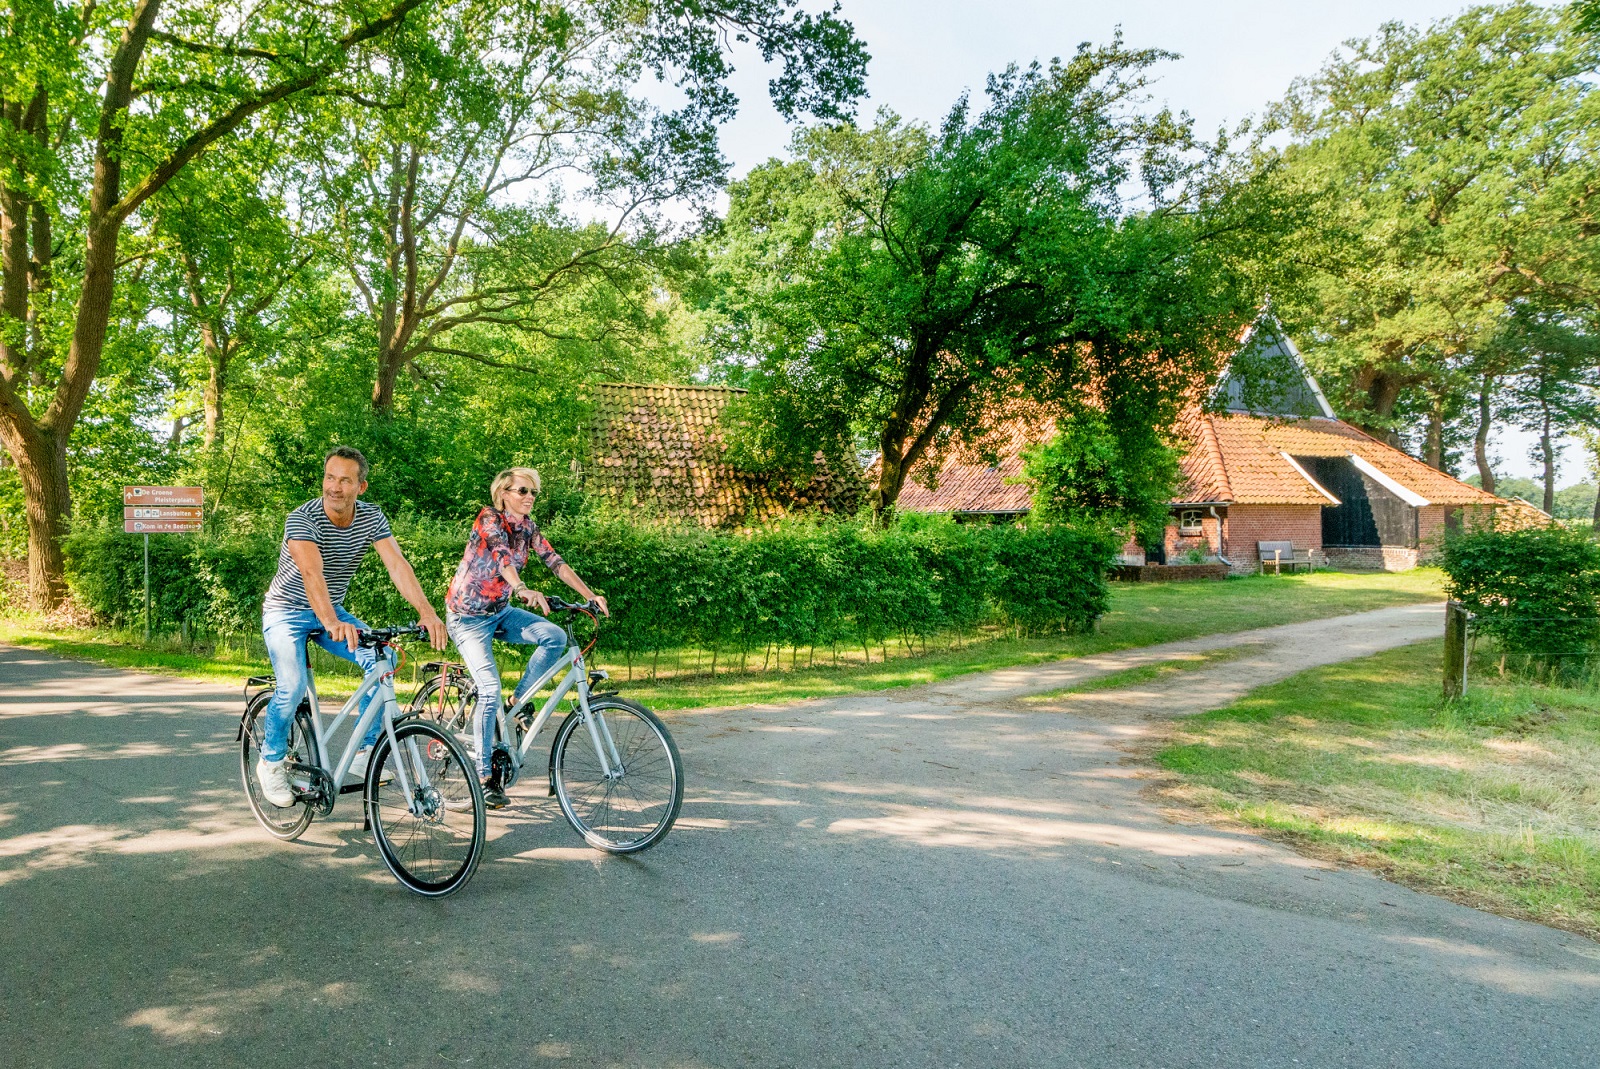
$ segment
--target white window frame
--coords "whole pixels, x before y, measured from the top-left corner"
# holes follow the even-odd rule
[[[1178,532],[1180,536],[1204,535],[1204,512],[1199,509],[1181,509],[1178,515]],[[1193,523],[1188,522],[1192,515]]]

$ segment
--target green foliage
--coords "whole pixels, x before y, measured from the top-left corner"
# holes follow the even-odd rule
[[[1583,659],[1600,641],[1600,544],[1586,533],[1558,526],[1506,532],[1482,529],[1456,535],[1445,540],[1440,564],[1448,576],[1447,592],[1475,614],[1474,628],[1480,633],[1496,637],[1505,651],[1528,658],[1541,666],[1581,668]]]
[[[1590,34],[1600,34],[1600,0],[1575,0],[1572,6],[1579,28]]]
[[[1026,527],[928,524],[918,529],[866,530],[852,523],[795,524],[747,535],[639,526],[613,520],[580,518],[555,521],[546,532],[579,574],[608,598],[616,618],[605,626],[608,646],[634,654],[686,645],[743,653],[768,647],[876,643],[890,637],[923,637],[998,621],[1024,632],[1089,631],[1109,605],[1105,575],[1113,549],[1104,537],[1057,524]],[[183,622],[210,631],[235,632],[259,626],[260,600],[275,568],[279,531],[151,538],[152,617],[158,630]],[[107,527],[78,530],[65,543],[71,581],[77,597],[107,623],[129,626],[142,620],[142,540]],[[396,519],[395,534],[430,598],[439,605],[461,557],[465,536],[451,524]],[[344,604],[374,626],[414,617],[373,553],[358,570]],[[533,583],[549,591],[555,580]]]
[[[1125,48],[1120,39],[1100,49],[1085,45],[1068,60],[1007,70],[990,78],[984,108],[960,99],[936,131],[908,124],[886,111],[870,129],[838,124],[798,134],[791,161],[766,164],[732,187],[728,219],[715,249],[715,274],[723,288],[712,340],[725,353],[727,373],[753,388],[744,412],[734,414],[740,442],[755,460],[775,466],[806,466],[819,450],[831,459],[869,443],[881,456],[874,511],[891,510],[911,466],[955,439],[980,449],[1014,404],[1043,401],[1065,407],[1091,392],[1114,418],[1113,429],[1168,426],[1196,380],[1203,379],[1260,300],[1263,282],[1238,265],[1290,262],[1239,255],[1278,225],[1258,186],[1228,173],[1220,149],[1196,142],[1184,116],[1142,110],[1149,68],[1166,54]],[[1123,198],[1135,187],[1148,204],[1136,212]]]
[[[1146,545],[1160,541],[1168,520],[1170,504],[1180,476],[1177,452],[1151,427],[1134,424],[1115,434],[1109,420],[1098,409],[1084,408],[1066,422],[1053,440],[1030,451],[1024,457],[1024,473],[1036,486],[1034,506],[1040,517],[1067,522],[1097,522],[1116,530],[1132,528]]]
[[[1307,351],[1333,404],[1355,422],[1380,432],[1422,425],[1429,460],[1443,459],[1477,415],[1485,435],[1509,386],[1525,394],[1526,340],[1501,337],[1513,318],[1527,316],[1592,331],[1597,275],[1596,235],[1587,205],[1600,143],[1600,50],[1594,37],[1576,30],[1573,11],[1527,3],[1475,7],[1422,29],[1390,21],[1371,38],[1349,42],[1314,76],[1300,79],[1260,132],[1264,137],[1291,134],[1289,146],[1266,152],[1288,186],[1318,194],[1322,209],[1305,230],[1274,253],[1299,257],[1321,268],[1304,292],[1279,294],[1278,313],[1308,339]],[[1490,402],[1479,411],[1476,392],[1487,390]]]
[[[1551,514],[1556,520],[1588,522],[1593,518],[1596,494],[1596,483],[1591,476],[1590,480],[1563,487],[1555,492]],[[1542,486],[1534,479],[1517,476],[1502,476],[1496,479],[1494,492],[1501,497],[1522,499],[1536,505],[1540,505]],[[1471,485],[1480,487],[1481,481],[1474,475],[1465,480]]]
[[[440,486],[474,486],[502,460],[527,460],[531,440],[573,435],[567,418],[552,433],[469,411],[484,386],[460,361],[543,376],[578,355],[589,361],[568,387],[599,377],[608,355],[651,349],[675,310],[659,296],[678,256],[667,203],[705,206],[724,178],[717,128],[737,111],[729,51],[747,42],[780,69],[767,88],[783,117],[846,118],[864,87],[866,51],[836,9],[808,13],[789,0],[725,0],[712,5],[600,0],[388,0],[380,3],[271,0],[246,6],[202,0],[129,5],[23,0],[0,17],[0,246],[0,428],[13,460],[30,473],[30,551],[39,557],[33,601],[48,608],[60,597],[58,539],[71,515],[110,520],[118,483],[192,478],[236,508],[298,494],[303,454],[351,433],[365,436],[384,457],[394,499],[446,516],[464,507]],[[396,422],[329,428],[327,381],[352,368],[364,372],[355,392]],[[396,381],[408,369],[446,415],[406,427]],[[207,447],[239,436],[252,417],[262,425],[244,453],[185,449],[183,430],[202,424]],[[649,87],[671,85],[672,106]]]

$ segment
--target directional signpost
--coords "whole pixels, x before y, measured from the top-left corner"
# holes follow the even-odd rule
[[[124,486],[124,532],[144,535],[144,572],[145,638],[149,640],[151,632],[149,566],[149,535],[153,533],[178,533],[199,532],[202,527],[203,491],[201,487],[175,486]]]

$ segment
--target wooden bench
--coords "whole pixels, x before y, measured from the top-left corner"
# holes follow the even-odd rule
[[[1293,572],[1297,568],[1302,568],[1308,571],[1314,571],[1314,563],[1310,550],[1296,550],[1291,541],[1261,541],[1257,543],[1260,566],[1260,573],[1264,575],[1267,564],[1271,563],[1276,574],[1281,574],[1282,568],[1286,566]]]

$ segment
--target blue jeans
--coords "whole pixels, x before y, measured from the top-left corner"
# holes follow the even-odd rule
[[[566,636],[563,628],[534,613],[509,605],[498,612],[484,615],[446,614],[447,629],[474,680],[478,696],[474,714],[473,735],[476,742],[479,777],[489,776],[495,726],[502,704],[501,682],[491,643],[496,638],[511,644],[536,645],[514,694],[513,703],[556,662],[566,650]]]
[[[276,681],[276,689],[268,705],[263,723],[262,760],[281,761],[286,754],[288,736],[293,714],[307,690],[309,674],[306,659],[307,634],[323,627],[312,609],[292,610],[269,608],[263,612],[263,633]],[[353,651],[343,643],[334,643],[324,633],[315,640],[323,649],[368,671],[376,664],[376,654],[372,649],[360,648]],[[362,748],[372,746],[382,729],[382,718],[376,716],[363,741]],[[341,606],[335,606],[339,620],[364,629],[365,625]],[[363,702],[360,710],[363,715],[377,693],[374,689]]]

